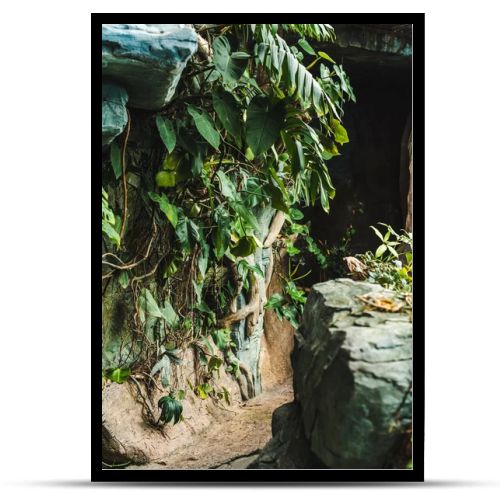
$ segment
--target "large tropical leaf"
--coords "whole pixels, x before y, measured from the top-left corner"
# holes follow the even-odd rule
[[[241,53],[236,53],[231,56],[231,48],[228,39],[223,36],[219,36],[214,40],[213,47],[213,61],[218,71],[222,74],[224,81],[229,82],[235,82],[239,80],[243,74],[247,66],[248,60],[248,54],[243,54],[247,57],[243,57]]]
[[[170,154],[174,150],[176,143],[176,136],[174,128],[172,122],[168,119],[162,116],[158,115],[156,118],[156,125],[159,132],[160,136],[166,147]]]
[[[272,77],[276,84],[283,80],[287,88],[289,95],[293,95],[296,99],[301,101],[304,105],[308,105],[312,103],[316,112],[321,116],[330,111],[338,117],[338,112],[336,106],[328,94],[312,74],[297,58],[285,41],[278,35],[272,35],[267,32],[263,34],[261,43],[257,43],[254,50],[256,59],[266,70]],[[348,81],[344,73],[338,77],[344,79],[344,88],[349,88],[352,93]]]
[[[217,223],[217,227],[215,235],[215,244],[214,253],[216,258],[220,260],[223,256],[230,243],[230,218],[229,214],[226,210],[219,206],[216,210],[215,215]]]
[[[201,136],[211,145],[216,149],[218,149],[220,144],[220,134],[216,129],[212,119],[204,110],[200,111],[195,107],[191,105],[188,105],[187,110],[192,117],[194,121],[196,127]]]
[[[111,145],[110,154],[112,167],[115,175],[115,178],[118,179],[120,178],[122,173],[121,156],[121,152],[120,148],[116,142],[113,142]]]
[[[256,157],[257,156],[268,150],[278,138],[281,130],[284,124],[284,119],[285,115],[283,102],[279,101],[273,104],[268,97],[261,95],[257,95],[252,100],[249,105],[247,113],[246,134],[247,143]]]
[[[339,120],[333,119],[332,122],[334,133],[335,141],[340,144],[342,145],[349,142],[349,138],[346,130],[341,124]]]
[[[234,138],[238,139],[241,134],[241,124],[240,111],[238,103],[232,94],[219,88],[213,95],[213,105],[219,119],[224,127]]]
[[[159,308],[157,303],[149,289],[143,288],[139,297],[138,303],[141,320],[144,321],[146,316],[157,318],[162,318],[163,315]]]

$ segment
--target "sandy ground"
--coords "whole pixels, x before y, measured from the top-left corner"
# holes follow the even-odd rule
[[[204,469],[223,468],[244,469],[251,463],[258,453],[271,438],[271,420],[273,411],[278,407],[292,400],[293,396],[291,380],[250,400],[234,408],[234,413],[229,411],[224,421],[215,423],[201,433],[193,437],[193,442],[177,450],[172,455],[143,466],[130,466],[129,469]]]

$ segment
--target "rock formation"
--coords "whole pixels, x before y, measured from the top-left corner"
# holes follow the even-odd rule
[[[277,410],[274,417],[273,438],[252,468],[376,468],[391,467],[394,453],[408,435],[412,420],[412,335],[411,312],[407,304],[394,293],[376,285],[344,279],[315,284],[308,298],[302,323],[297,333],[293,358],[295,402]]]

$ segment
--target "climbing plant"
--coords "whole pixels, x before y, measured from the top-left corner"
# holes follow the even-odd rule
[[[247,398],[253,394],[248,369],[234,357],[231,329],[237,322],[246,321],[246,335],[251,336],[266,301],[265,292],[272,270],[272,261],[266,270],[252,257],[259,248],[271,248],[278,238],[292,257],[295,239],[302,238],[321,264],[321,253],[308,233],[307,224],[300,224],[300,207],[320,204],[327,213],[335,193],[326,161],[340,154],[339,148],[349,140],[342,122],[344,102],[356,99],[344,69],[327,53],[313,49],[314,41],[334,41],[334,29],[328,24],[250,24],[246,25],[211,25],[200,31],[199,52],[189,63],[171,103],[150,118],[158,141],[162,142],[163,154],[154,165],[145,165],[139,176],[126,171],[127,161],[134,157],[127,149],[130,128],[134,129],[133,117],[129,116],[128,131],[112,145],[108,161],[112,180],[102,189],[103,267],[103,290],[114,280],[123,288],[131,290],[136,311],[130,328],[140,339],[140,361],[149,378],[158,379],[171,392],[159,402],[163,422],[178,422],[183,408],[173,389],[169,374],[179,349],[194,347],[204,367],[205,382],[190,387],[201,399],[211,396],[228,401],[227,389],[210,386],[211,376],[223,366],[239,380],[247,379]],[[284,277],[284,295],[271,297],[266,304],[297,326],[305,298],[292,268]],[[267,208],[274,214],[268,231],[263,231],[261,213]],[[131,220],[131,198],[139,215],[140,228]],[[237,297],[244,292],[248,299],[239,307]]]

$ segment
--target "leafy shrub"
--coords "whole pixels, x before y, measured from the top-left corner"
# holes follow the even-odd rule
[[[399,292],[412,293],[412,234],[405,231],[399,234],[390,226],[385,224],[379,223],[387,229],[383,235],[376,227],[370,226],[381,241],[381,243],[374,253],[368,252],[358,256],[359,260],[366,266],[367,278],[368,282],[378,283],[385,287]]]

